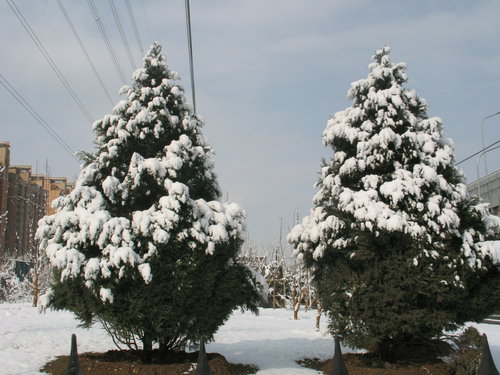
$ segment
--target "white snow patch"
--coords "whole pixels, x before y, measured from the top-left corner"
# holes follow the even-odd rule
[[[316,371],[299,366],[295,361],[307,357],[316,357],[323,360],[333,357],[333,339],[324,331],[327,321],[322,317],[322,331],[315,332],[315,311],[299,311],[299,320],[293,320],[293,311],[289,310],[260,309],[259,316],[235,311],[225,324],[216,333],[214,342],[207,344],[207,351],[222,353],[230,362],[253,364],[259,367],[258,375],[279,375],[283,374],[304,375],[315,375]],[[40,374],[39,369],[48,361],[53,359],[57,356],[69,354],[71,337],[74,332],[77,336],[79,353],[92,352],[102,352],[116,348],[112,341],[100,325],[96,324],[90,329],[78,328],[79,323],[69,312],[49,310],[41,314],[30,303],[22,304],[0,304],[0,359],[2,374],[17,375]],[[494,361],[498,367],[500,363],[500,326],[481,324],[475,324],[476,329],[487,334]],[[349,348],[343,347],[343,352],[351,352]]]

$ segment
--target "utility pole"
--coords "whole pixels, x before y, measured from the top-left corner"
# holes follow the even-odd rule
[[[197,114],[196,107],[195,84],[194,72],[193,59],[192,36],[191,35],[191,24],[190,7],[189,0],[185,0],[186,17],[187,35],[188,43],[188,47],[190,66],[191,84],[192,94],[192,98],[194,114]]]

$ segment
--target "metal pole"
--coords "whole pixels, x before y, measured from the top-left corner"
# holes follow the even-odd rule
[[[481,123],[481,131],[482,149],[486,148],[485,147],[484,130],[484,122],[488,119],[497,115],[500,114],[500,111],[497,112],[484,118],[483,119]],[[484,158],[485,174],[488,174],[487,163],[486,157]]]
[[[196,107],[195,88],[194,69],[193,64],[193,60],[192,41],[191,32],[190,9],[189,0],[185,0],[186,17],[187,33],[188,44],[189,56],[190,66],[191,84],[192,92],[193,110],[196,115]]]

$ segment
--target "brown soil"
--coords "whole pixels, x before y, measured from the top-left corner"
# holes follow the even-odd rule
[[[86,353],[78,355],[84,375],[194,375],[197,358],[197,353],[178,353],[173,357],[169,358],[168,363],[162,363],[144,364],[138,359],[126,351],[109,351],[105,353]],[[360,354],[348,353],[343,356],[349,375],[452,375],[449,366],[438,360],[429,360],[416,363],[381,363],[368,354]],[[240,375],[255,374],[258,370],[255,366],[228,363],[224,356],[217,353],[207,353],[211,375]],[[51,375],[63,375],[67,367],[68,361],[68,356],[61,356],[45,365],[41,370]],[[330,374],[332,368],[333,360],[324,361],[315,358],[296,361],[303,366],[320,371],[326,374]]]
[[[350,375],[439,375],[452,375],[448,365],[438,360],[432,360],[428,362],[412,363],[380,363],[368,355],[364,354],[359,354],[349,353],[343,355],[344,361],[347,369]],[[322,361],[316,358],[311,359],[304,359],[297,362],[305,367],[313,368],[326,374],[330,374],[332,369],[333,359],[326,361]]]
[[[80,364],[85,375],[185,375],[195,374],[197,358],[197,353],[187,353],[181,352],[163,362],[170,362],[168,363],[160,363],[144,364],[128,351],[115,351],[117,350],[104,353],[84,353],[79,355]],[[224,356],[217,353],[207,353],[209,365],[212,375],[245,375],[255,373],[258,369],[252,365],[232,364],[228,363]],[[51,375],[63,375],[66,370],[68,362],[68,356],[61,356],[45,365],[41,370]]]

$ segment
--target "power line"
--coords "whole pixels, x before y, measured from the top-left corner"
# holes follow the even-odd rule
[[[119,76],[123,84],[126,84],[126,79],[121,66],[119,60],[116,55],[116,53],[113,47],[105,26],[99,14],[99,12],[93,0],[87,0],[90,9],[95,20],[100,33],[105,43],[106,47],[114,65]]]
[[[145,22],[147,31],[148,33],[149,39],[152,43],[153,41],[153,40],[150,27],[149,24],[148,19],[145,8],[143,0],[141,0],[141,5]]]
[[[120,18],[115,6],[114,1],[115,0],[108,0],[114,19],[120,34],[121,38],[126,50],[132,70],[133,72],[136,68],[128,42],[122,26]]]
[[[130,20],[132,24],[136,40],[142,55],[144,57],[145,53],[141,40],[137,26],[136,22],[131,5],[129,0],[125,0]]]
[[[195,86],[194,71],[193,62],[193,58],[191,30],[190,11],[189,0],[185,0],[186,17],[187,35],[188,42],[189,58],[190,63],[191,85],[192,90],[193,110],[196,115],[196,109]]]
[[[23,97],[9,82],[1,73],[0,75],[0,83],[24,108],[60,145],[76,160],[79,161],[71,148],[58,134],[36,111]]]
[[[500,143],[500,139],[495,142],[484,148],[466,158],[455,164],[456,165],[458,165],[476,156],[482,152],[487,150],[493,146],[499,143]]]
[[[37,36],[35,32],[31,27],[25,18],[20,10],[16,5],[13,0],[7,0],[8,4],[31,38],[44,57],[47,62],[50,66],[58,78],[80,109],[87,119],[92,123],[94,120],[75,92],[62,73],[57,65],[53,60]]]
[[[63,5],[61,0],[57,0],[60,8],[62,12],[66,19],[66,20],[79,44],[81,49],[84,54],[96,77],[100,85],[109,101],[112,106],[114,103],[109,92],[106,87],[95,66],[82,41],[69,15]]]

